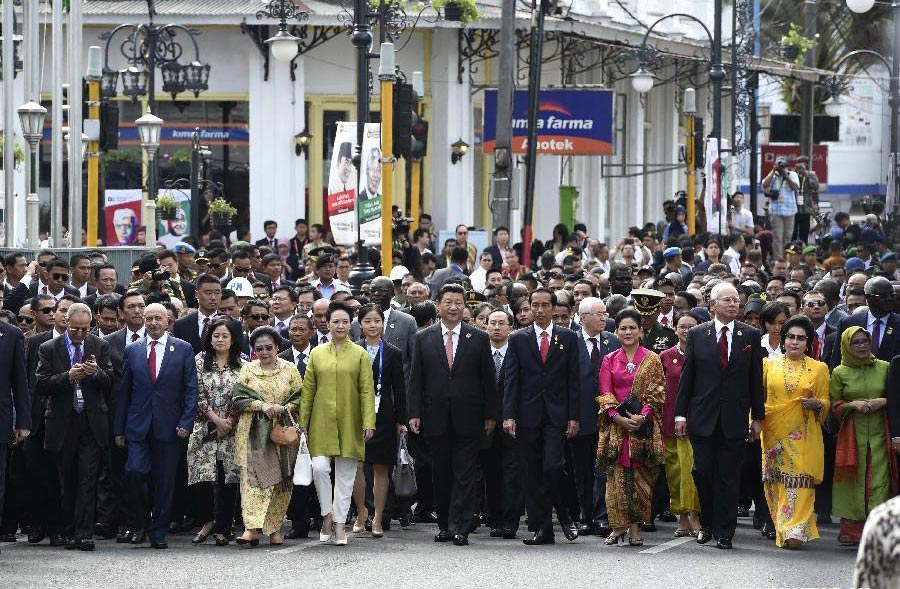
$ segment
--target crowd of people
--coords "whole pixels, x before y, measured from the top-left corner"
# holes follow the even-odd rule
[[[353,533],[382,538],[396,524],[437,523],[436,541],[463,546],[482,525],[493,539],[521,538],[527,546],[555,543],[554,518],[567,542],[588,534],[605,537],[605,544],[640,546],[659,521],[676,522],[674,535],[731,549],[738,518],[749,518],[765,540],[791,550],[819,537],[817,526],[839,520],[839,543],[858,545],[867,515],[897,493],[897,455],[900,449],[900,302],[897,260],[883,234],[848,223],[816,245],[785,239],[781,251],[765,251],[758,231],[742,222],[741,195],[728,234],[687,234],[683,209],[667,201],[665,219],[637,229],[611,247],[589,236],[588,227],[557,225],[547,243],[513,244],[508,228],[494,228],[492,244],[479,252],[462,224],[440,245],[428,214],[396,235],[393,270],[350,283],[357,252],[328,242],[325,228],[298,220],[291,240],[277,238],[277,223],[266,222],[262,240],[230,242],[215,233],[142,256],[124,278],[100,251],[63,258],[47,248],[29,263],[23,253],[6,255],[0,331],[0,425],[13,434],[2,443],[0,539],[91,551],[97,538],[166,549],[168,534],[190,533],[194,544],[277,545],[318,532],[320,542],[345,546]],[[309,484],[295,484],[295,469],[309,453]],[[412,457],[414,481],[396,479],[397,465]],[[535,264],[522,265],[524,246]]]

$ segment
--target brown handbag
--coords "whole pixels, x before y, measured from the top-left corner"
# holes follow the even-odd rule
[[[275,444],[281,446],[293,446],[299,444],[299,427],[293,417],[289,410],[285,411],[290,421],[290,425],[284,425],[284,413],[273,425],[270,435],[270,440]]]

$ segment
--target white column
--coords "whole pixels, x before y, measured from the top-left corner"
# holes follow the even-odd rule
[[[250,166],[249,173],[250,230],[254,240],[264,237],[263,222],[270,219],[278,222],[278,238],[286,239],[293,235],[294,221],[305,214],[305,160],[295,155],[294,136],[305,128],[303,58],[298,58],[298,66],[295,71],[296,81],[291,81],[289,64],[270,59],[268,82],[263,79],[262,56],[255,47],[249,46],[249,127],[251,131],[249,151]]]
[[[451,163],[451,144],[461,138],[470,146],[474,145],[472,118],[472,102],[467,72],[463,74],[463,83],[457,82],[458,52],[456,29],[436,29],[433,38],[431,94],[432,100],[431,136],[428,155],[432,162],[431,173],[431,211],[423,211],[431,213],[437,229],[447,229],[461,223],[471,225],[474,221],[474,191],[473,182],[475,153],[473,149],[455,165]]]

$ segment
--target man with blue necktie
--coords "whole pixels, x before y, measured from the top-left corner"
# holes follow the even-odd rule
[[[173,497],[180,454],[183,450],[183,443],[192,429],[196,414],[197,398],[197,376],[193,350],[190,344],[167,333],[168,312],[163,305],[155,303],[147,306],[144,312],[145,337],[126,346],[123,370],[118,392],[114,430],[116,445],[129,448],[126,469],[137,519],[145,522],[143,528],[132,532],[131,543],[140,545],[149,534],[152,548],[167,549],[166,537],[171,517]],[[151,478],[153,486],[151,511],[149,483]]]

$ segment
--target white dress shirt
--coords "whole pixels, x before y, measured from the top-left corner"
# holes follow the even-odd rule
[[[302,355],[304,358],[304,364],[308,361],[311,351],[311,345],[307,344],[306,348],[301,352],[292,346],[292,350],[294,362],[295,366]]]
[[[87,282],[86,282],[76,289],[79,291],[79,297],[83,299],[84,298],[89,295],[88,294],[88,286],[89,286]]]
[[[446,348],[446,341],[448,332],[452,333],[452,339],[453,355],[454,359],[455,359],[459,341],[460,331],[460,324],[458,324],[450,331],[445,324],[441,321],[441,327],[442,341]]]
[[[391,314],[392,310],[393,309],[389,308],[383,312],[383,332],[387,333],[386,332],[388,326],[390,314]]]
[[[198,330],[198,335],[202,338],[205,326],[203,321],[206,319],[210,319],[211,316],[205,316],[202,312],[198,310],[197,312]],[[208,324],[208,320],[206,323]]]
[[[319,344],[323,343],[321,338],[329,338],[330,341],[330,334],[328,333],[324,333],[317,330],[316,335],[317,333],[317,340]]]
[[[727,327],[726,338],[729,358],[730,358],[731,348],[734,332],[734,320],[727,324],[723,323],[717,319],[714,320],[715,331],[714,336],[716,344],[718,345],[718,341],[721,333],[722,327]],[[682,416],[675,416],[675,422],[681,422],[686,421],[686,417]]]
[[[166,346],[168,339],[168,332],[164,332],[164,334],[158,339],[155,347],[156,353],[156,371],[157,378],[160,374],[161,367],[166,350]],[[145,345],[147,358],[149,359],[151,348],[151,342],[153,341],[148,334]]]
[[[130,329],[126,327],[126,332],[125,336],[126,346],[133,341],[133,335],[137,335],[137,339],[142,339],[145,335],[145,327],[142,326],[139,330],[135,331],[131,331]]]
[[[676,328],[675,327],[674,314],[674,306],[667,314],[663,313],[659,313],[658,318],[658,322],[663,325],[672,329]],[[663,323],[664,316],[666,319],[666,323]]]
[[[533,326],[538,347],[539,351],[541,343],[542,334],[546,332],[547,334],[548,345],[552,336],[553,324],[551,323],[546,329],[542,329],[535,323],[533,323]]]

